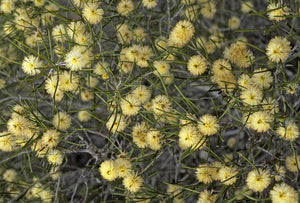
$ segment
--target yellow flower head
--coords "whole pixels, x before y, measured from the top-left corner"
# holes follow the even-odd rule
[[[242,68],[246,68],[250,66],[254,59],[254,57],[252,51],[248,49],[245,43],[241,42],[238,41],[238,42],[231,44],[231,45],[229,49],[227,48],[225,49],[224,54],[225,58],[229,59],[232,63],[236,64],[238,67]]]
[[[120,0],[120,1],[117,6],[116,8],[118,13],[123,16],[128,16],[135,8],[134,2],[131,0]]]
[[[106,124],[107,129],[113,133],[116,133],[117,131],[121,132],[121,131],[125,130],[125,129],[127,126],[126,120],[125,120],[124,116],[122,116],[119,114],[115,115],[115,114],[111,116],[110,117]]]
[[[137,192],[141,189],[143,182],[143,181],[142,177],[141,177],[134,173],[132,173],[128,174],[128,175],[124,177],[123,182],[124,187],[129,191],[133,193]]]
[[[179,145],[182,150],[186,149],[190,147],[193,147],[198,149],[203,147],[204,143],[204,139],[203,137],[195,126],[191,125],[186,125],[181,128],[178,135],[179,137]]]
[[[244,13],[249,13],[253,7],[253,3],[250,1],[243,1],[241,7],[241,11]]]
[[[238,173],[237,169],[234,167],[224,166],[226,167],[222,167],[219,171],[219,178],[222,183],[226,185],[230,185],[234,184],[237,180],[237,177],[236,176]]]
[[[198,124],[198,128],[201,133],[206,136],[210,136],[217,133],[220,127],[217,120],[216,116],[210,115],[211,114],[206,114],[202,116],[201,116]]]
[[[91,113],[89,111],[85,110],[82,110],[78,112],[78,117],[79,121],[84,122],[86,122],[90,120],[91,118]]]
[[[52,120],[52,122],[55,128],[56,128],[63,131],[68,129],[71,125],[71,117],[67,114],[63,112],[57,112],[59,113],[55,114]]]
[[[133,94],[136,99],[137,99],[139,104],[144,104],[150,100],[151,96],[151,90],[144,85],[139,85],[137,88],[132,91],[132,96]]]
[[[160,75],[161,76],[165,76],[169,74],[170,74],[170,64],[165,61],[154,61],[153,65],[155,69],[155,71],[153,73],[158,76]]]
[[[125,98],[121,100],[120,104],[122,111],[123,114],[128,116],[132,116],[137,115],[140,109],[140,103],[139,101],[134,95],[130,94],[125,97]]]
[[[62,152],[59,152],[61,151],[54,149],[52,149],[48,151],[47,155],[47,159],[49,163],[56,165],[60,165],[63,161],[63,156]]]
[[[256,169],[258,170],[255,169],[249,172],[247,176],[246,181],[248,187],[255,192],[261,192],[268,187],[271,181],[270,173],[268,170],[264,170],[260,168]]]
[[[228,21],[228,27],[231,29],[235,29],[239,28],[240,24],[240,19],[236,16],[232,16]]]
[[[208,62],[207,61],[203,56],[199,55],[194,55],[196,56],[192,56],[189,60],[187,66],[188,71],[193,75],[196,76],[200,75],[204,73],[208,66]]]
[[[217,194],[213,195],[212,192],[211,192],[207,190],[203,190],[205,191],[201,191],[199,195],[199,197],[197,203],[215,203],[217,200],[218,195]]]
[[[285,38],[277,36],[273,38],[272,38],[269,43],[266,49],[266,54],[269,60],[273,62],[278,63],[281,61],[285,61],[288,57],[291,50],[290,42]]]
[[[213,181],[212,172],[213,169],[207,164],[200,164],[197,169],[196,172],[196,177],[199,182],[201,182],[206,183],[204,184],[211,183]]]
[[[42,139],[43,143],[49,147],[49,148],[53,148],[57,146],[59,142],[59,138],[60,134],[57,130],[51,129],[50,129],[43,133]]]
[[[256,87],[250,86],[250,87],[246,89],[242,89],[241,92],[240,97],[243,102],[247,105],[257,105],[261,103],[263,96],[262,90]]]
[[[168,45],[180,48],[184,46],[190,41],[194,34],[195,30],[194,25],[190,22],[186,20],[183,20],[178,22],[170,33],[168,41]]]
[[[122,158],[119,158],[115,160],[115,170],[117,171],[118,175],[118,177],[122,177],[123,178],[130,174],[132,171],[132,166],[130,161],[126,159]]]
[[[258,132],[264,132],[268,131],[271,127],[271,123],[273,120],[274,119],[273,116],[268,113],[264,111],[259,111],[250,115],[248,122],[249,122],[249,127],[257,131]]]
[[[9,169],[5,171],[2,176],[4,180],[8,182],[12,182],[17,180],[17,175],[18,175],[16,170],[12,169]]]
[[[272,3],[268,5],[267,9],[268,13],[267,14],[270,20],[276,21],[278,22],[286,19],[286,15],[287,16],[290,14],[289,9],[287,6],[283,5],[280,3]]]
[[[147,144],[149,148],[156,151],[161,149],[162,144],[161,143],[162,133],[161,135],[160,131],[153,129],[149,129],[148,133],[147,131],[146,140]]]
[[[97,24],[101,21],[103,17],[104,11],[103,9],[99,8],[98,7],[97,3],[87,3],[84,7],[82,13],[83,15],[87,20],[90,24]]]
[[[272,201],[272,203],[298,203],[299,199],[299,195],[297,191],[292,187],[284,183],[280,183],[282,184],[276,184],[272,189],[270,192],[270,197]]]
[[[257,87],[261,89],[266,89],[270,87],[272,82],[273,82],[273,77],[270,71],[269,71],[265,69],[260,68],[260,69],[255,70],[253,75],[251,79],[252,84]]]
[[[144,7],[148,9],[152,9],[152,8],[156,7],[157,4],[157,0],[142,0],[142,3]]]
[[[132,132],[133,141],[139,148],[143,148],[147,147],[147,144],[146,139],[147,133],[149,128],[146,122],[141,122],[143,123],[138,123],[133,127]]]
[[[202,7],[200,11],[200,12],[203,16],[204,18],[209,19],[213,19],[215,14],[217,10],[216,8],[216,4],[214,2],[210,1],[205,1],[202,5]]]
[[[107,161],[102,162],[99,168],[99,171],[102,177],[107,180],[109,181],[113,181],[114,180],[118,177],[118,173],[117,168],[115,162],[116,161],[110,160],[105,160]]]
[[[0,150],[2,151],[9,152],[13,151],[15,144],[15,139],[13,135],[12,137],[8,131],[2,131],[4,132],[0,132]]]
[[[296,172],[299,171],[300,167],[300,155],[299,155],[295,157],[294,155],[289,155],[291,156],[286,157],[285,164],[288,170],[292,172]]]
[[[159,116],[164,114],[164,112],[170,112],[171,108],[171,102],[168,98],[167,96],[163,95],[157,95],[152,101],[152,109],[154,113],[154,114]]]
[[[35,75],[40,73],[40,69],[42,66],[42,62],[36,57],[32,55],[25,57],[22,64],[22,69],[24,72],[25,73],[29,75]]]
[[[276,132],[280,135],[280,137],[287,140],[292,141],[296,140],[299,136],[299,129],[296,123],[294,122],[287,122],[286,126],[284,127],[279,127]]]

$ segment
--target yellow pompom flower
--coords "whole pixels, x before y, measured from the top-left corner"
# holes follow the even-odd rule
[[[91,119],[91,115],[89,111],[85,110],[82,110],[78,112],[78,118],[80,122],[86,122],[90,120]]]
[[[246,44],[242,42],[238,42],[231,44],[230,48],[225,48],[224,55],[226,59],[228,59],[233,63],[237,65],[238,67],[242,68],[246,68],[250,66],[254,59],[254,57],[252,51],[248,49],[247,48]]]
[[[153,129],[149,129],[148,133],[147,131],[146,140],[147,144],[149,148],[156,151],[161,149],[162,144],[161,143],[162,133],[161,135],[160,131]]]
[[[90,90],[86,89],[88,90],[81,91],[80,96],[80,97],[83,102],[87,102],[93,100],[94,98],[94,92]]]
[[[286,170],[284,166],[281,166],[277,164],[274,166],[274,168],[276,172],[276,174],[274,178],[275,178],[275,181],[280,181],[284,179],[286,172]]]
[[[1,2],[0,9],[1,11],[7,14],[12,12],[15,8],[15,0],[4,0]]]
[[[68,129],[69,127],[70,129],[71,123],[71,117],[67,114],[63,112],[59,112],[55,114],[52,120],[52,123],[54,127],[58,129],[63,131]]]
[[[49,150],[46,156],[47,156],[47,158],[48,162],[55,165],[59,165],[62,164],[63,160],[63,156],[62,152],[59,152],[61,151],[54,149],[50,149],[52,150]]]
[[[5,171],[2,176],[5,181],[9,182],[13,182],[14,180],[14,183],[17,179],[17,175],[18,177],[17,171],[13,169],[9,169]]]
[[[142,3],[144,7],[148,9],[152,9],[152,8],[156,7],[157,3],[156,0],[142,0]]]
[[[152,109],[155,115],[159,116],[164,114],[166,112],[171,112],[169,111],[173,108],[171,108],[171,102],[167,96],[163,95],[158,95],[153,99],[152,100]]]
[[[92,53],[90,49],[86,49],[85,47],[77,46],[76,46],[72,48],[71,51],[66,54],[65,59],[66,67],[73,71],[77,71],[89,66],[92,59]]]
[[[105,62],[97,62],[99,63],[95,64],[93,71],[93,73],[95,73],[97,75],[101,76],[108,73],[109,64]]]
[[[249,13],[253,7],[253,3],[250,1],[242,1],[244,2],[240,2],[242,3],[241,7],[241,11],[244,13]]]
[[[211,194],[213,193],[207,190],[203,190],[205,191],[201,191],[199,195],[199,197],[197,203],[215,203],[217,200],[218,196],[217,194],[213,195]]]
[[[207,164],[201,164],[197,167],[196,172],[196,177],[199,182],[202,182],[206,184],[210,183],[214,180],[212,176],[212,168]]]
[[[51,97],[55,98],[56,101],[61,101],[64,95],[64,92],[58,88],[58,85],[59,83],[56,75],[52,75],[52,76],[46,79],[45,85],[45,89],[46,91]]]
[[[282,138],[287,140],[292,141],[296,140],[299,136],[299,129],[296,123],[294,122],[287,122],[286,127],[279,127],[276,131],[280,136]]]
[[[119,158],[115,160],[115,170],[117,171],[118,177],[124,178],[125,177],[129,175],[132,171],[132,166],[130,161],[126,159],[122,158]]]
[[[271,72],[266,69],[264,69],[260,68],[260,69],[255,70],[253,75],[251,79],[252,84],[257,87],[263,89],[265,89],[270,87],[272,82],[273,82],[273,78]]]
[[[147,134],[149,128],[146,122],[141,122],[143,123],[138,123],[133,127],[132,132],[133,142],[140,148],[146,148],[147,146],[146,138]]]
[[[275,21],[279,22],[280,21],[285,20],[288,15],[290,14],[289,9],[287,6],[283,5],[280,3],[272,3],[268,5],[267,10],[268,13],[267,14],[269,19]]]
[[[46,147],[53,148],[57,146],[59,142],[59,138],[60,134],[57,130],[51,129],[50,129],[45,132],[44,131],[42,138],[42,142],[45,143],[43,144],[48,146]]]
[[[141,177],[134,173],[132,173],[128,174],[128,175],[124,177],[123,182],[124,187],[129,191],[133,193],[137,192],[141,189],[143,182],[143,181],[142,177]]]
[[[228,21],[228,27],[231,29],[235,29],[239,28],[240,24],[240,19],[236,16],[232,16]]]
[[[132,62],[136,61],[136,59],[138,55],[139,54],[141,49],[140,45],[135,44],[125,49],[124,50],[126,59],[130,62]]]
[[[144,68],[148,67],[149,66],[148,62],[154,54],[153,53],[152,49],[148,46],[142,46],[141,48],[140,46],[139,53],[137,55],[136,59],[136,63],[139,67]]]
[[[199,55],[194,55],[196,56],[192,56],[189,60],[187,66],[188,71],[193,75],[196,76],[200,75],[204,73],[208,66],[208,62],[207,61],[203,56]]]
[[[186,45],[190,41],[194,34],[195,30],[194,25],[190,22],[186,20],[182,20],[177,23],[170,33],[168,41],[168,45],[171,46],[178,47],[176,48],[181,48]]]
[[[294,155],[289,155],[291,156],[286,157],[285,162],[285,164],[288,170],[292,172],[296,172],[299,171],[300,167],[300,155],[299,155],[295,157]]]
[[[154,61],[153,65],[155,69],[155,71],[153,73],[157,76],[165,76],[169,74],[170,72],[169,73],[170,69],[170,64],[165,61]]]
[[[40,73],[40,69],[42,66],[42,62],[36,57],[32,55],[28,56],[26,56],[23,61],[22,64],[22,69],[24,72],[25,73],[29,75],[35,75]]]
[[[141,27],[138,27],[133,30],[134,36],[134,40],[139,41],[144,41],[147,35],[145,29]]]
[[[30,122],[23,116],[16,114],[15,114],[8,120],[7,125],[7,129],[12,135],[16,136],[20,136],[25,135],[26,131],[30,126]]]
[[[111,160],[107,160],[103,162],[102,162],[99,168],[99,171],[102,177],[105,179],[109,181],[111,181],[115,180],[118,176],[118,172],[116,166],[115,161]]]
[[[216,162],[212,162],[210,165],[211,169],[211,175],[214,181],[215,180],[220,180],[220,173],[219,175],[220,169],[225,167],[221,162],[217,161],[214,161]]]
[[[122,98],[120,104],[122,111],[122,112],[124,115],[131,116],[137,115],[140,109],[140,103],[134,95],[130,94],[123,99]]]
[[[53,27],[52,32],[53,39],[57,41],[63,41],[63,40],[66,36],[65,37],[66,33],[66,29],[63,24],[58,24],[60,25],[55,25],[57,26]]]
[[[130,29],[128,24],[120,24],[116,26],[117,30],[117,37],[119,41],[123,44],[125,44],[130,43],[130,42],[133,38],[133,34],[131,30]]]
[[[271,123],[273,120],[274,119],[272,115],[264,111],[259,111],[257,112],[256,112],[251,115],[250,116],[248,121],[249,123],[249,127],[257,131],[258,132],[264,132],[268,131],[271,127]]]
[[[275,185],[270,192],[270,197],[272,201],[272,203],[298,203],[299,199],[299,195],[297,191],[292,187],[284,183],[280,183]]]
[[[206,114],[202,116],[201,116],[199,121],[198,124],[198,128],[201,133],[206,136],[210,136],[217,133],[220,127],[217,120],[216,116],[210,115],[211,114]]]
[[[231,70],[232,68],[230,64],[227,60],[221,59],[215,60],[212,66],[212,73],[213,71],[212,81],[218,84],[222,91],[228,91],[230,92],[235,88],[236,80],[235,76],[232,74]]]
[[[95,24],[99,23],[102,19],[103,18],[104,10],[98,7],[97,3],[87,3],[84,7],[82,13],[83,15],[87,20],[90,24]]]
[[[271,181],[270,173],[268,170],[264,170],[260,168],[256,169],[258,170],[255,169],[249,172],[247,176],[246,181],[248,188],[255,192],[263,192],[269,185]]]
[[[128,16],[135,8],[134,2],[131,0],[120,0],[120,1],[117,6],[116,8],[118,13],[123,16]]]
[[[182,150],[186,149],[190,147],[196,146],[203,137],[199,132],[197,128],[198,127],[196,127],[192,125],[186,125],[181,128],[178,135],[179,137],[179,145]],[[203,141],[201,144],[203,145]],[[200,145],[199,147],[201,147]]]
[[[0,132],[0,150],[2,151],[9,152],[13,151],[15,143],[15,140],[13,136],[12,137],[8,131],[2,131],[4,132]]]
[[[216,4],[214,2],[210,1],[204,1],[206,2],[201,2],[203,3],[200,12],[203,16],[204,18],[209,19],[213,19],[215,14],[217,10],[216,8]]]
[[[269,43],[266,49],[266,54],[269,60],[273,62],[278,63],[281,61],[285,61],[288,57],[291,50],[291,46],[289,41],[285,38],[279,36],[275,36],[277,37],[272,38]]]
[[[113,133],[116,133],[117,131],[121,132],[121,131],[125,130],[125,129],[127,126],[126,120],[125,120],[124,116],[122,116],[119,114],[115,115],[110,116],[110,117],[106,124],[107,129]]]
[[[33,0],[35,6],[40,7],[44,6],[45,2],[45,0]]]
[[[138,100],[139,104],[144,104],[150,100],[151,96],[151,90],[144,85],[139,85],[137,88],[132,91],[132,95],[134,95],[134,97]]]
[[[256,87],[253,87],[253,86],[246,89],[242,89],[240,95],[241,100],[247,105],[257,105],[261,103],[263,96],[262,90]]]
[[[237,180],[237,177],[236,176],[238,173],[237,169],[234,167],[225,166],[225,167],[220,168],[219,171],[219,180],[225,185],[230,185],[234,184]]]
[[[65,71],[63,71],[63,72],[59,74],[59,81],[58,86],[59,84],[59,89],[63,91],[74,91],[78,88],[79,84],[79,77],[74,73],[71,74],[71,72]]]

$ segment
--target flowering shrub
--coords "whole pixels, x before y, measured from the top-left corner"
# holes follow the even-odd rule
[[[200,0],[60,0],[1,0],[0,53],[0,107],[1,115],[0,148],[1,202],[200,202],[254,202],[295,203],[299,201],[300,142],[299,138],[300,102],[298,95],[300,74],[299,51],[300,30],[299,26],[299,1],[250,0],[244,1]]]

